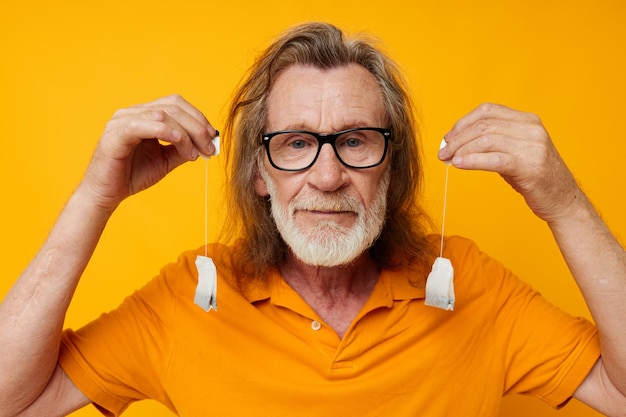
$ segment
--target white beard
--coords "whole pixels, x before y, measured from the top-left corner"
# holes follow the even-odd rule
[[[333,267],[349,264],[365,251],[370,248],[381,232],[385,221],[387,192],[390,180],[390,174],[389,169],[385,174],[378,188],[369,212],[352,197],[341,193],[319,194],[296,197],[285,207],[275,201],[276,187],[269,176],[264,166],[260,167],[261,174],[267,185],[267,189],[270,197],[272,215],[280,234],[295,256],[301,261],[308,265],[326,267]],[[320,222],[316,225],[307,227],[300,226],[296,223],[295,214],[298,210],[341,211],[354,212],[356,216],[355,223],[350,227],[345,227],[329,220]]]

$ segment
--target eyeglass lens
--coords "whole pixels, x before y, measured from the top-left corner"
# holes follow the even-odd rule
[[[381,131],[364,129],[347,132],[340,135],[332,142],[336,154],[343,163],[351,167],[360,168],[369,167],[380,163],[385,154],[386,138]],[[310,133],[302,132],[283,132],[275,135],[271,138],[268,149],[272,162],[281,169],[296,170],[306,168],[312,164],[318,155],[321,145],[316,136]]]

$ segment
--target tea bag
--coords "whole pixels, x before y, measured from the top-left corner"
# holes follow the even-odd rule
[[[447,200],[448,172],[450,163],[446,161],[446,176],[445,180],[443,210],[440,250],[440,256],[435,259],[432,269],[427,279],[426,288],[426,296],[425,305],[440,308],[446,310],[453,310],[455,301],[454,284],[454,270],[449,259],[443,257],[445,222]],[[446,146],[446,142],[444,138],[440,145],[440,149]]]
[[[194,303],[207,312],[208,312],[212,309],[217,311],[217,271],[212,259],[206,256],[198,255],[195,262],[198,273],[198,281],[194,298]]]
[[[205,181],[205,254],[197,256],[195,263],[198,274],[198,281],[193,302],[208,313],[211,309],[217,311],[217,273],[215,265],[212,259],[208,255],[207,251],[208,245],[208,158],[206,158]],[[220,140],[219,131],[216,131],[216,137],[212,140],[215,147],[214,157],[220,153]]]
[[[453,278],[454,274],[453,268],[449,259],[442,257],[437,257],[434,263],[431,271],[427,278],[426,289],[426,296],[425,305],[436,307],[446,310],[453,310],[455,299]]]

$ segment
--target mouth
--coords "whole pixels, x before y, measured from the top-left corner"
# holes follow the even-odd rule
[[[342,225],[346,227],[350,226],[358,215],[354,211],[346,210],[338,210],[307,209],[305,210],[296,210],[295,215],[307,223],[320,225],[323,224],[329,224]]]
[[[359,215],[361,208],[358,202],[349,196],[335,195],[320,197],[320,196],[297,199],[290,204],[291,217],[296,218],[300,218],[299,222],[303,224],[315,225],[320,226],[324,224],[346,227],[351,227]]]
[[[329,198],[325,199],[306,199],[294,201],[291,207],[294,212],[301,211],[316,213],[327,213],[331,214],[338,213],[352,213],[356,214],[359,210],[359,206],[357,202],[348,198]]]
[[[353,211],[347,210],[308,210],[304,211],[307,212],[317,216],[327,216],[331,217],[336,216],[355,216],[358,214]]]

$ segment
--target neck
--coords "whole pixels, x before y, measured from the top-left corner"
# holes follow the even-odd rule
[[[287,282],[312,308],[325,322],[332,326],[338,335],[342,337],[369,297],[378,279],[379,271],[375,263],[366,252],[348,265],[333,267],[323,267],[306,265],[291,255],[280,268],[282,275]]]
[[[364,253],[350,264],[333,267],[323,267],[305,264],[291,254],[280,269],[286,281],[297,291],[304,289],[324,297],[343,298],[365,293],[369,295],[378,278],[378,268],[368,254]]]

